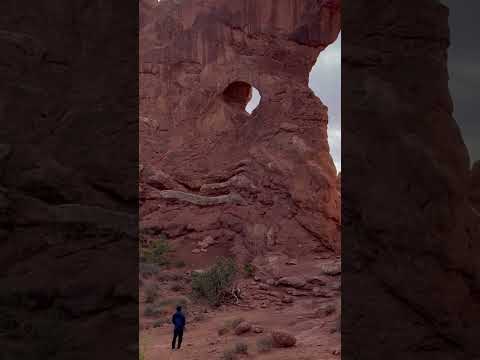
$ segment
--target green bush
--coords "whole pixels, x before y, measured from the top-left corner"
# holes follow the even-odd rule
[[[271,336],[265,336],[260,338],[256,341],[258,353],[259,352],[270,352],[273,347],[273,338],[272,340]]]
[[[202,273],[195,273],[192,277],[192,288],[194,295],[200,298],[204,298],[212,305],[220,305],[230,295],[229,291],[234,281],[237,271],[235,263],[232,259],[221,258],[217,260],[215,265],[208,270]]]
[[[248,345],[246,343],[240,342],[236,344],[234,349],[235,353],[242,354],[247,354],[248,352]]]
[[[140,262],[150,263],[151,264],[164,265],[168,265],[169,261],[167,255],[171,250],[169,245],[165,238],[162,238],[152,243],[149,247],[140,247]]]

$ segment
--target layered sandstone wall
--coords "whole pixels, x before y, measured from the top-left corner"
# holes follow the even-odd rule
[[[337,38],[340,28],[339,1],[288,0],[280,2],[271,0],[261,1],[191,0],[187,1],[142,1],[140,38],[141,164],[142,228],[151,232],[163,232],[171,239],[189,241],[211,235],[221,241],[233,240],[231,248],[240,256],[251,257],[274,249],[280,251],[301,243],[303,253],[322,248],[339,252],[339,195],[336,189],[336,171],[329,153],[327,138],[327,109],[308,87],[309,73],[320,52]],[[259,107],[250,115],[243,109],[250,96],[243,88],[248,84],[258,89],[262,98]]]

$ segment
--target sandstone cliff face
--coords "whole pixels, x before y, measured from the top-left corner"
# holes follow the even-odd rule
[[[362,353],[362,359],[381,359],[394,354],[393,358],[425,359],[438,358],[470,359],[478,357],[478,326],[480,319],[480,306],[478,299],[480,256],[479,218],[473,212],[468,199],[470,178],[468,153],[452,114],[452,102],[448,91],[447,50],[449,43],[448,10],[436,1],[396,2],[378,0],[367,2],[351,2],[343,15],[343,74],[349,85],[343,88],[342,102],[348,104],[342,114],[342,154],[347,160],[343,162],[342,197],[343,244],[344,248],[342,283],[345,327],[355,329],[355,333],[345,333],[342,338],[343,355]],[[360,334],[371,333],[369,338]]]
[[[339,1],[288,0],[277,2],[272,0],[258,1],[195,0],[179,1],[143,1],[140,5],[140,86],[141,225],[145,233],[162,232],[188,250],[195,239],[211,236],[227,245],[228,254],[250,259],[269,251],[289,251],[292,255],[309,254],[313,249],[340,252],[339,225],[339,198],[336,174],[327,143],[327,109],[308,87],[308,75],[320,52],[337,38],[340,26]],[[258,89],[262,97],[259,107],[250,115],[244,109],[251,96],[251,85]]]

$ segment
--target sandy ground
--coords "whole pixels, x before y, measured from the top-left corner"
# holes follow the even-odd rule
[[[318,360],[339,359],[340,335],[337,328],[338,314],[333,314],[321,319],[312,316],[312,306],[319,305],[306,300],[288,308],[275,310],[269,309],[262,309],[244,310],[234,306],[218,311],[206,313],[202,320],[189,323],[184,334],[182,349],[174,351],[170,349],[171,345],[172,327],[166,323],[159,327],[141,331],[141,342],[145,351],[145,360],[152,360],[183,359],[188,360],[221,359],[225,350],[232,348],[239,342],[245,342],[248,346],[248,355],[238,355],[238,359],[246,358],[250,359],[303,360]],[[274,349],[267,353],[258,353],[256,343],[258,338],[265,336],[271,330],[283,330],[295,335],[297,339],[297,346],[286,349]],[[237,318],[242,318],[264,329],[264,333],[258,334],[251,332],[237,336],[233,332],[220,336],[217,331],[227,322]]]

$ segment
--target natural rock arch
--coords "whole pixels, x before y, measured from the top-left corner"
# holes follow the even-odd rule
[[[285,251],[291,256],[310,256],[315,250],[340,252],[339,224],[340,218],[336,171],[329,152],[327,137],[327,109],[308,87],[308,74],[319,54],[338,37],[340,26],[340,2],[309,0],[261,1],[194,0],[177,3],[162,0],[153,10],[142,12],[140,38],[141,116],[159,119],[158,131],[141,123],[142,139],[140,157],[145,166],[163,170],[168,179],[163,190],[175,191],[161,194],[145,186],[143,209],[157,209],[141,221],[149,227],[161,223],[166,236],[182,241],[203,235],[207,232],[218,239],[241,262],[255,255],[260,262],[263,251]],[[245,121],[253,107],[248,107],[254,91],[252,85],[261,90],[261,103],[252,114],[256,121]],[[244,201],[235,203],[222,200],[229,194],[238,194]],[[292,247],[292,239],[303,246]],[[206,201],[210,205],[207,210],[203,205]],[[226,244],[225,239],[236,240]]]
[[[222,95],[225,102],[232,106],[236,107],[238,106],[243,108],[247,113],[251,114],[258,106],[260,102],[261,96],[259,91],[249,83],[242,81],[234,81],[227,86]]]

